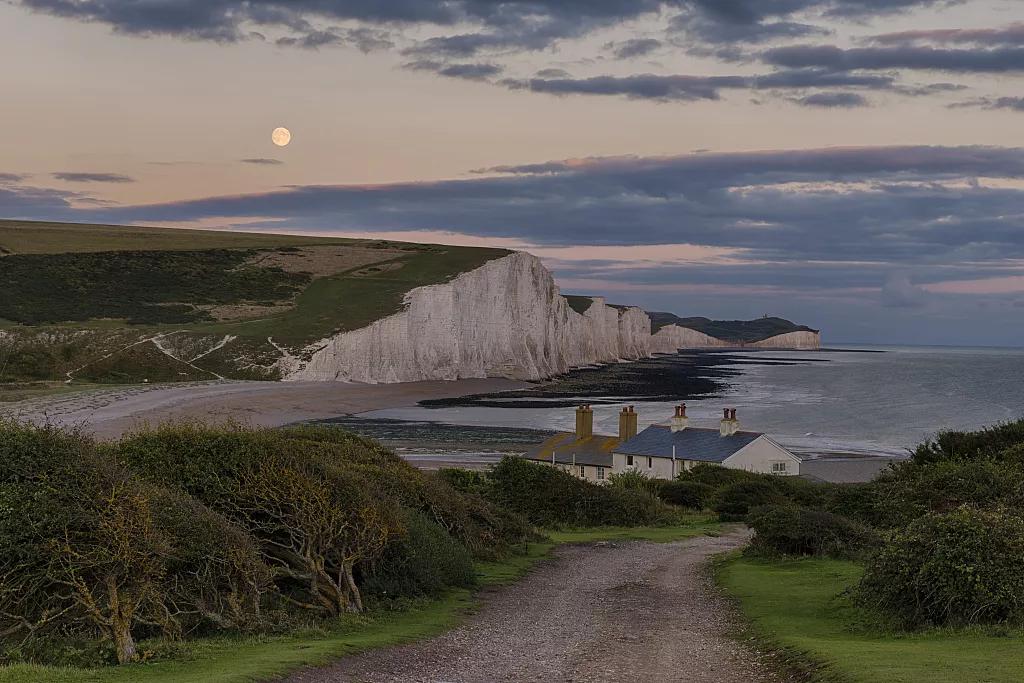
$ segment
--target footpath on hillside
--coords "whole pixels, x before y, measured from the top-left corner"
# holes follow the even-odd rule
[[[489,683],[518,681],[743,683],[779,680],[759,660],[753,648],[730,637],[735,630],[732,606],[716,591],[705,565],[712,556],[743,546],[750,532],[737,530],[718,537],[702,537],[666,544],[635,541],[561,546],[547,560],[519,582],[484,595],[482,608],[458,628],[431,639],[346,658],[329,667],[302,670],[287,679],[288,683],[358,682],[363,683]]]

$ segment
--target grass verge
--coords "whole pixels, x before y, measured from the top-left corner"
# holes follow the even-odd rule
[[[98,669],[68,668],[19,665],[0,667],[0,683],[172,683],[246,683],[278,677],[303,666],[325,664],[340,657],[436,635],[457,625],[478,603],[471,590],[457,590],[437,599],[423,601],[401,611],[378,611],[337,621],[332,628],[284,636],[210,638],[167,645],[141,644],[141,650],[171,647],[168,658],[148,663]],[[551,541],[530,544],[526,553],[494,562],[478,563],[476,569],[480,587],[508,584],[522,577],[559,544],[591,542],[606,540],[644,540],[668,542],[716,532],[719,527],[710,516],[694,514],[685,517],[679,526],[660,528],[609,527],[551,532]]]
[[[842,593],[859,579],[862,569],[857,563],[832,560],[759,561],[735,556],[718,564],[716,572],[720,585],[735,599],[750,622],[754,634],[790,664],[806,673],[808,680],[866,683],[961,683],[965,682],[1006,683],[1024,681],[1024,633],[1008,629],[937,630],[917,633],[883,633],[872,629],[862,613]]]

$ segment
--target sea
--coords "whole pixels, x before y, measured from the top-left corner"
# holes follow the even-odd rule
[[[816,351],[718,351],[686,352],[649,361],[584,369],[526,391],[426,403],[413,407],[374,411],[336,421],[389,443],[411,460],[489,464],[509,452],[521,452],[553,431],[571,431],[574,427],[574,405],[585,402],[593,405],[597,433],[616,434],[620,408],[631,404],[639,414],[640,428],[670,419],[675,404],[685,401],[692,426],[717,427],[723,408],[736,408],[741,428],[764,432],[793,451],[809,457],[860,456],[905,457],[913,447],[944,429],[969,430],[1024,417],[1024,349],[845,345]]]

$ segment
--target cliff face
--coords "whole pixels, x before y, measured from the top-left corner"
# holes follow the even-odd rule
[[[275,365],[285,380],[385,383],[491,377],[531,380],[555,376],[578,366],[644,358],[654,353],[672,353],[682,348],[715,348],[730,344],[690,329],[669,325],[652,336],[650,317],[641,309],[609,306],[599,297],[581,314],[572,309],[539,259],[527,253],[514,253],[462,274],[447,283],[416,288],[406,295],[406,309],[361,329],[326,338],[295,354],[287,354]]]
[[[788,349],[793,350],[819,350],[821,347],[821,337],[820,332],[798,331],[774,336],[764,340],[747,345],[756,348]]]
[[[525,253],[515,253],[463,274],[447,283],[417,288],[406,296],[406,309],[359,330],[340,334],[310,346],[300,355],[282,360],[279,366],[285,379],[382,383],[488,377],[535,379],[561,374],[576,366],[644,357],[648,354],[638,337],[648,321],[640,309],[628,309],[621,317],[618,310],[597,299],[582,316],[571,309],[540,259]]]

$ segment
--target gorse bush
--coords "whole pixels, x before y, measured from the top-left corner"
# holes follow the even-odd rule
[[[614,488],[642,491],[652,495],[657,495],[661,485],[660,480],[652,479],[636,469],[629,469],[623,472],[610,474],[608,478],[608,484]]]
[[[405,509],[403,513],[403,522],[407,532],[405,536],[387,546],[382,554],[365,568],[364,590],[374,599],[379,601],[408,596],[425,596],[436,595],[447,588],[455,586],[472,586],[475,582],[471,553],[440,526],[426,517],[423,512]]]
[[[712,504],[712,510],[719,514],[719,520],[730,522],[743,521],[751,509],[765,505],[784,502],[784,497],[780,493],[774,482],[763,479],[752,479],[738,481],[727,485],[716,492]]]
[[[495,466],[489,475],[491,496],[494,502],[522,515],[536,525],[556,528],[610,525],[656,525],[669,523],[677,517],[675,511],[646,491],[630,488],[596,485],[582,480],[560,469],[514,457],[506,457]]]
[[[932,464],[944,460],[972,460],[982,457],[999,457],[1024,443],[1024,420],[1018,420],[972,432],[954,431],[946,431],[939,433],[937,437],[918,446],[913,453],[912,460],[915,464],[922,465]]]
[[[424,595],[472,583],[471,550],[490,557],[519,546],[535,533],[524,519],[474,494],[462,493],[440,478],[417,471],[375,443],[333,429],[307,428],[264,430],[233,426],[175,425],[131,434],[117,443],[99,445],[75,432],[0,423],[0,659],[90,657],[90,648],[75,643],[108,642],[122,663],[137,659],[137,639],[154,635],[168,639],[219,631],[257,631],[304,623],[363,608],[363,592],[378,600]]]
[[[825,556],[839,558],[854,558],[862,555],[879,542],[877,533],[865,526],[846,518],[825,511],[785,504],[760,507],[750,511],[746,519],[748,525],[756,532],[748,551],[752,554],[761,555]]]
[[[1024,616],[1024,523],[1018,512],[1005,509],[980,510],[966,506],[945,514],[931,513],[894,532],[888,541],[870,561],[856,592],[857,602],[910,627],[1005,623],[1020,624]]]
[[[701,510],[707,506],[712,496],[714,490],[710,485],[695,481],[684,481],[678,480],[661,481],[657,493],[658,497],[665,502],[673,505],[696,510]]]

